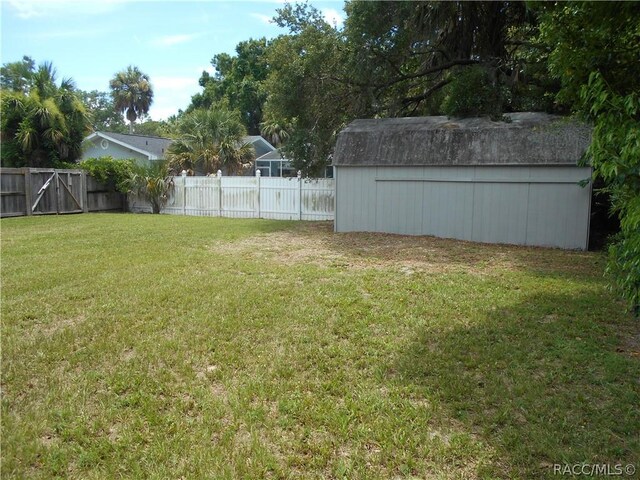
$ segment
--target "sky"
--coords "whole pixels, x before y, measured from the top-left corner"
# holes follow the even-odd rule
[[[216,53],[234,54],[237,43],[252,38],[272,38],[287,32],[270,21],[284,1],[229,1],[203,0],[197,1],[159,0],[1,0],[0,27],[1,34],[0,60],[2,64],[21,60],[27,54],[39,64],[45,61],[51,61],[58,72],[58,79],[71,77],[79,89],[109,92],[109,81],[116,73],[133,64],[149,76],[154,90],[154,101],[150,110],[151,120],[162,120],[187,107],[192,95],[202,91],[197,82],[204,70],[212,72],[211,60]],[[312,1],[311,4],[320,10],[330,23],[340,28],[344,19],[343,0]]]

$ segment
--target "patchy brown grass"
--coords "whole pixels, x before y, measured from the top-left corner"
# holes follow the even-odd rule
[[[481,275],[493,273],[503,270],[532,269],[546,273],[557,272],[593,274],[593,268],[600,260],[598,254],[554,249],[508,245],[485,244],[426,236],[415,236],[364,232],[334,233],[332,222],[303,222],[288,230],[256,235],[237,241],[212,245],[212,251],[240,255],[244,258],[268,260],[287,265],[296,264],[310,264],[326,268],[339,267],[350,269],[393,269],[410,276],[415,273],[441,273],[464,272]]]

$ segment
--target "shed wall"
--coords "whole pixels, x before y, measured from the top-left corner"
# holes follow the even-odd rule
[[[417,235],[428,235],[481,242],[556,247],[571,249],[586,249],[588,244],[589,212],[591,188],[578,186],[578,182],[590,177],[591,169],[568,166],[462,166],[362,167],[340,166],[336,168],[336,207],[335,228],[336,232],[367,231]]]

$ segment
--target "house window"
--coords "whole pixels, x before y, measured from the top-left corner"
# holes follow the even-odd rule
[[[271,176],[271,173],[270,162],[266,161],[258,161],[256,164],[256,169],[260,171],[261,172],[261,176],[267,177]]]
[[[107,148],[108,150],[109,145],[108,141],[106,139],[102,139],[100,143],[102,149],[106,150]]]

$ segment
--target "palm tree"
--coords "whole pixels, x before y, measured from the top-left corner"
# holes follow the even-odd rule
[[[236,173],[249,166],[255,155],[253,147],[242,140],[247,133],[237,113],[221,107],[214,107],[208,110],[202,109],[195,110],[185,115],[178,125],[178,137],[169,148],[167,156],[170,162],[171,167],[176,170],[202,168],[206,174],[213,173],[224,167],[229,173]]]
[[[279,147],[289,139],[291,130],[292,130],[291,126],[277,121],[266,120],[260,123],[260,129],[261,135],[267,138],[274,146]]]
[[[86,111],[76,92],[75,85],[71,79],[63,79],[59,85],[56,84],[56,73],[51,63],[43,63],[31,76],[29,86],[22,91],[3,91],[2,100],[2,121],[1,126],[3,142],[2,166],[16,166],[49,167],[61,162],[71,162],[80,157],[83,138],[88,133],[89,123]]]
[[[128,66],[126,70],[118,72],[110,82],[115,108],[119,111],[126,114],[126,118],[130,123],[128,132],[133,133],[133,123],[139,118],[147,114],[153,101],[153,92],[148,75],[144,74],[136,66]]]
[[[128,181],[129,187],[129,192],[150,202],[152,207],[152,214],[159,214],[162,209],[165,205],[173,189],[174,185],[172,176],[170,176],[166,163],[162,162],[153,162],[145,167],[141,167],[135,172],[131,176]]]

